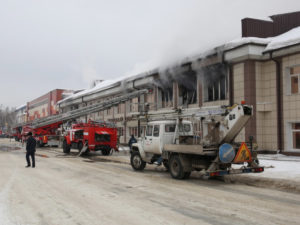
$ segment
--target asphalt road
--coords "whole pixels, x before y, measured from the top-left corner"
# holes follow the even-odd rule
[[[32,225],[39,224],[43,225],[74,224],[80,225],[109,224],[207,224],[299,224],[300,218],[300,195],[286,192],[237,184],[229,184],[216,180],[202,180],[192,175],[190,179],[181,181],[172,179],[169,174],[161,167],[147,166],[144,172],[134,172],[130,165],[106,161],[96,157],[92,158],[84,158],[72,156],[65,156],[61,153],[46,149],[37,151],[41,155],[36,157],[36,168],[25,168],[25,151],[21,149],[16,150],[13,144],[0,141],[0,225]]]

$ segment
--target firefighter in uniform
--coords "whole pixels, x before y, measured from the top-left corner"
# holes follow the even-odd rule
[[[26,147],[26,156],[27,164],[26,168],[30,167],[31,165],[29,156],[30,158],[31,156],[32,164],[32,168],[35,168],[35,157],[36,145],[36,141],[34,137],[33,139],[32,132],[29,132],[28,135],[29,136],[27,140]]]

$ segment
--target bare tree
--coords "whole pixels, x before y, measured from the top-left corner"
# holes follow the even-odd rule
[[[11,133],[14,125],[16,121],[16,117],[15,108],[12,108],[6,107],[1,104],[0,107],[0,129],[6,132]]]

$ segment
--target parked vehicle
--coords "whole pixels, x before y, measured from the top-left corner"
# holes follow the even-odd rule
[[[43,147],[45,145],[57,146],[59,145],[59,141],[60,135],[58,134],[58,130],[60,126],[63,123],[60,121],[55,123],[50,124],[40,127],[34,128],[33,131],[34,138],[36,139],[38,148],[39,147]]]
[[[64,137],[63,146],[63,153],[69,153],[71,149],[77,149],[81,152],[95,151],[101,151],[103,155],[109,155],[112,149],[118,151],[117,142],[117,128],[114,127],[106,123],[102,122],[89,121],[88,123],[81,123],[72,125],[71,129],[67,131],[67,135]]]
[[[197,136],[193,131],[192,122],[181,119],[185,117],[189,119],[190,115],[179,114],[176,119],[150,121],[147,125],[145,137],[139,139],[138,142],[132,145],[131,156],[131,165],[133,169],[139,171],[144,169],[147,163],[152,164],[162,156],[164,166],[168,169],[172,177],[176,179],[183,179],[188,178],[193,170],[201,171],[204,176],[209,177],[220,176],[228,174],[242,173],[261,172],[265,169],[259,166],[256,154],[252,148],[251,143],[249,147],[244,143],[238,143],[234,142],[235,138],[244,127],[252,115],[252,107],[244,105],[236,105],[212,116],[211,111],[195,113],[193,117],[198,116],[201,124],[201,129]],[[240,164],[241,168],[237,169],[232,167],[233,164]],[[146,116],[151,119],[151,114]]]

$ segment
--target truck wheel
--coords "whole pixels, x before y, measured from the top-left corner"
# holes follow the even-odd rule
[[[40,141],[36,141],[38,142],[36,144],[38,148],[41,147]]]
[[[70,146],[68,145],[66,140],[64,140],[63,143],[63,152],[68,154],[69,152],[70,154]]]
[[[134,170],[140,171],[144,169],[146,165],[146,162],[142,160],[141,156],[140,156],[139,152],[135,151],[133,152],[132,152],[130,161],[131,163],[131,165]]]
[[[172,177],[176,179],[184,179],[185,177],[185,175],[182,164],[181,163],[179,156],[175,155],[174,155],[172,156],[171,156],[169,164],[169,170]]]
[[[109,155],[111,151],[111,150],[104,149],[103,151],[102,149],[102,155]]]

